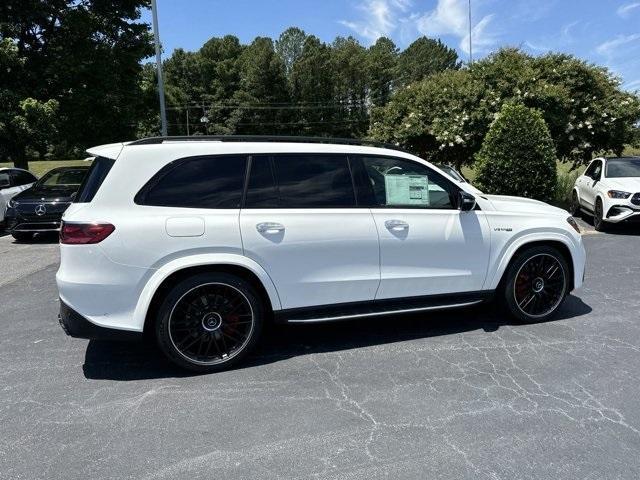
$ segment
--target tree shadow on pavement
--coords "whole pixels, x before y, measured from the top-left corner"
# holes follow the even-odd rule
[[[304,325],[272,325],[265,329],[264,335],[256,350],[235,369],[239,370],[277,362],[288,358],[309,354],[341,351],[358,348],[461,333],[479,330],[490,332],[496,331],[502,326],[516,324],[489,305],[479,307],[435,312],[428,314],[395,315],[351,321]],[[152,341],[130,342],[110,342],[91,340],[87,347],[83,369],[86,378],[129,381],[147,379],[195,376],[200,375],[176,367],[167,360]],[[589,313],[592,309],[576,296],[570,295],[562,306],[556,317],[550,322],[578,317]]]

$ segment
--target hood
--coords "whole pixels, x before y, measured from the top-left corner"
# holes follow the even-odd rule
[[[15,201],[20,202],[71,202],[72,195],[77,192],[79,186],[39,186],[35,185],[28,189],[27,189],[13,197]]]
[[[521,197],[497,195],[483,195],[483,198],[487,199],[497,211],[530,213],[539,214],[551,214],[556,215],[569,216],[568,212],[562,209],[537,200]]]
[[[618,178],[606,178],[604,183],[608,189],[614,189],[634,193],[640,192],[640,177],[622,177]]]

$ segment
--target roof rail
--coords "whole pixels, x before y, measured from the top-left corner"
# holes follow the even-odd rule
[[[369,146],[404,151],[401,147],[392,144],[363,139],[337,138],[325,137],[285,136],[239,135],[196,135],[192,136],[181,136],[151,137],[133,141],[126,145],[144,145],[161,144],[166,141],[206,141],[229,142],[273,142],[296,143],[309,143],[328,144],[351,145]]]

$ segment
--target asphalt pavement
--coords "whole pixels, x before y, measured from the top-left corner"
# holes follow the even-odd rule
[[[34,244],[17,244],[9,237],[0,238],[0,417],[0,479],[303,479],[407,479],[638,479],[640,473],[640,232],[626,229],[610,234],[586,233],[588,260],[585,286],[568,298],[556,320],[539,324],[517,325],[486,308],[321,325],[272,328],[250,360],[237,370],[209,375],[190,375],[169,365],[151,343],[120,344],[67,338],[57,323],[57,295],[54,279],[58,258],[56,241],[44,239]]]

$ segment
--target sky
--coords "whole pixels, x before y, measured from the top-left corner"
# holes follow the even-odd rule
[[[233,34],[246,44],[258,35],[277,38],[282,31],[295,25],[329,43],[337,36],[354,36],[367,46],[380,36],[389,36],[401,50],[422,35],[440,39],[458,52],[465,62],[469,57],[469,41],[468,0],[157,0],[160,36],[166,57],[176,48],[196,50],[211,37]],[[481,58],[503,46],[519,47],[533,54],[542,54],[549,51],[570,53],[593,63],[606,66],[622,79],[624,89],[640,90],[640,0],[471,0],[473,58]],[[142,19],[151,23],[151,13],[145,10]]]

